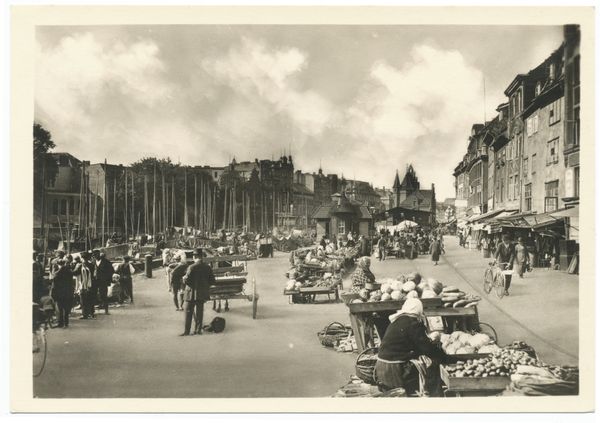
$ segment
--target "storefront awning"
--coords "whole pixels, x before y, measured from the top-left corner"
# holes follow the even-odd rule
[[[541,214],[536,214],[529,216],[522,217],[533,229],[538,229],[549,226],[558,225],[556,224],[563,225],[564,223],[564,217],[556,217],[551,214],[553,213],[543,213]]]
[[[567,209],[563,209],[555,212],[551,212],[550,214],[555,217],[579,217],[579,206],[575,206]]]
[[[475,222],[482,219],[494,217],[504,212],[504,209],[498,209],[500,210],[495,210],[482,214],[472,216],[469,220],[469,222]]]

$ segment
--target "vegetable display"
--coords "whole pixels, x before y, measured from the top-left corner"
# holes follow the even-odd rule
[[[395,278],[386,278],[378,279],[375,283],[380,284],[380,288],[376,290],[363,289],[359,293],[360,299],[354,299],[351,303],[386,301],[400,301],[409,298],[419,298],[423,299],[434,298],[441,298],[443,307],[471,307],[477,305],[481,298],[478,296],[460,291],[457,287],[451,286],[445,286],[440,282],[432,278],[424,278],[417,272],[411,272],[410,274],[404,275],[400,275]]]

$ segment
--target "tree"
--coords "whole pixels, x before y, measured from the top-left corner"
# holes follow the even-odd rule
[[[33,129],[33,143],[34,199],[34,209],[40,213],[48,206],[42,204],[43,200],[44,186],[49,182],[54,182],[58,173],[58,165],[52,154],[48,154],[52,148],[56,146],[52,139],[51,134],[39,124],[34,122]]]

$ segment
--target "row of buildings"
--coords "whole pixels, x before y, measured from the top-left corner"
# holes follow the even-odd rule
[[[488,122],[473,125],[464,157],[454,170],[457,218],[472,223],[474,228],[487,229],[488,234],[498,232],[527,237],[531,247],[543,235],[562,241],[578,241],[578,208],[580,193],[580,51],[580,30],[578,25],[566,25],[564,29],[564,43],[538,66],[527,73],[516,75],[504,92],[507,101],[497,107],[498,115]],[[506,219],[482,227],[485,220],[500,216]],[[484,231],[476,236],[486,235]],[[554,247],[552,254],[559,250]]]
[[[273,227],[286,228],[314,228],[316,224],[327,233],[339,235],[351,231],[364,233],[373,227],[374,219],[389,219],[390,223],[406,219],[414,220],[423,225],[434,225],[436,221],[435,187],[422,191],[413,167],[407,165],[406,174],[401,183],[397,171],[392,189],[376,189],[368,182],[346,179],[335,174],[324,174],[321,168],[315,174],[295,170],[292,156],[283,155],[278,159],[238,162],[234,159],[225,167],[199,166],[191,168],[205,174],[218,186],[232,173],[250,184],[253,180],[266,195],[260,204],[270,214],[256,230]],[[164,221],[163,211],[167,216],[167,220],[175,226],[184,226],[184,211],[174,209],[171,217],[166,209],[173,194],[169,194],[169,182],[161,181],[158,175],[159,191],[166,185],[167,194],[156,193],[159,200],[163,198],[167,205],[159,204],[157,209],[138,205],[136,210],[128,210],[122,186],[132,171],[130,166],[82,161],[68,153],[49,153],[56,162],[58,171],[56,178],[46,180],[45,193],[34,206],[34,237],[41,237],[42,220],[46,221],[45,228],[56,238],[66,237],[66,230],[85,226],[92,227],[94,235],[103,227],[106,233],[123,232],[125,216],[132,216],[128,222],[129,228],[145,231],[145,215],[156,214],[156,219]],[[345,223],[340,225],[333,209],[324,214],[323,206],[338,203],[342,197],[357,205],[356,213],[345,214]],[[135,186],[137,199],[144,189],[148,189],[148,196],[153,197],[151,180],[148,188],[140,185]],[[188,189],[187,209],[191,216],[194,205],[193,192]],[[173,187],[180,197],[183,188]],[[194,220],[185,218],[189,225],[194,225]],[[128,184],[130,191],[133,187],[132,179]],[[180,198],[172,204],[182,203]],[[151,226],[163,227],[155,222]],[[323,218],[332,220],[325,224]],[[369,223],[364,230],[364,221]]]

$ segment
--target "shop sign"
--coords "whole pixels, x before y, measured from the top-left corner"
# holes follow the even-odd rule
[[[568,198],[573,197],[573,174],[574,172],[572,168],[570,168],[566,170],[565,175],[565,197]]]

